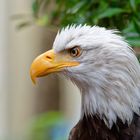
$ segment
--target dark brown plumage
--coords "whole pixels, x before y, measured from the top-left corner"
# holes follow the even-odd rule
[[[99,118],[96,116],[90,117],[92,116],[84,116],[82,120],[80,120],[76,126],[72,129],[69,138],[69,140],[140,140],[140,117],[136,115],[134,115],[134,118],[132,122],[129,126],[126,124],[124,124],[118,119],[117,123],[113,125],[111,129],[110,129],[105,125],[104,121]]]

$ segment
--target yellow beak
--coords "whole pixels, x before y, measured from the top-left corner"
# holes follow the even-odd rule
[[[32,80],[34,84],[36,83],[36,79],[37,77],[41,77],[49,74],[55,72],[61,71],[66,67],[70,67],[79,65],[79,63],[70,59],[70,58],[63,54],[59,53],[55,54],[53,50],[50,50],[46,52],[37,57],[33,62],[30,69],[30,75]]]

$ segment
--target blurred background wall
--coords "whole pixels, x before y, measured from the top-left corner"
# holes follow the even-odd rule
[[[9,121],[8,110],[8,103],[9,99],[8,94],[8,87],[7,89],[8,83],[8,66],[7,64],[8,60],[7,56],[9,55],[7,54],[8,48],[8,31],[9,33],[8,26],[8,11],[6,11],[7,3],[6,1],[2,0],[0,2],[0,26],[1,24],[0,31],[0,63],[0,139],[5,138],[6,138],[7,135],[9,131],[9,127],[8,125]]]
[[[16,27],[16,21],[12,17],[21,13],[31,14],[31,5],[32,1],[28,0],[10,0],[12,1],[4,0],[0,0],[0,38],[1,38],[0,45],[0,106],[0,140],[6,139],[10,140],[21,139],[25,139],[24,134],[26,133],[28,126],[33,118],[39,114],[46,112],[50,110],[59,110],[74,123],[79,117],[80,107],[80,95],[76,93],[79,91],[70,83],[66,83],[62,77],[60,78],[51,75],[45,78],[38,80],[36,87],[32,83],[29,72],[30,66],[31,63],[36,56],[47,50],[51,48],[54,38],[56,34],[57,30],[52,30],[48,28],[43,28],[35,26],[31,26],[19,31]]]

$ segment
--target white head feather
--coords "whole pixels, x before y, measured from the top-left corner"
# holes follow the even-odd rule
[[[123,123],[128,122],[126,123],[131,123],[134,113],[140,114],[140,66],[138,61],[133,51],[125,41],[122,37],[116,34],[117,30],[107,30],[104,28],[96,26],[91,27],[86,25],[82,26],[81,25],[77,26],[69,26],[59,32],[56,37],[53,47],[55,52],[57,53],[65,49],[70,48],[76,46],[80,46],[83,51],[80,57],[74,58],[76,61],[80,62],[80,65],[73,67],[66,68],[63,73],[67,76],[78,86],[81,91],[82,101],[82,113],[81,118],[84,114],[87,115],[98,115],[102,119],[103,119],[107,126],[111,128],[114,122],[116,122],[117,118],[121,119]]]

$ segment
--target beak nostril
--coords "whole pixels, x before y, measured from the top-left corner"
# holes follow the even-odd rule
[[[53,50],[49,50],[51,51],[47,51],[47,52],[43,54],[43,57],[48,61],[53,61],[54,57],[54,53]]]
[[[51,56],[47,55],[46,58],[51,60],[53,58]]]

